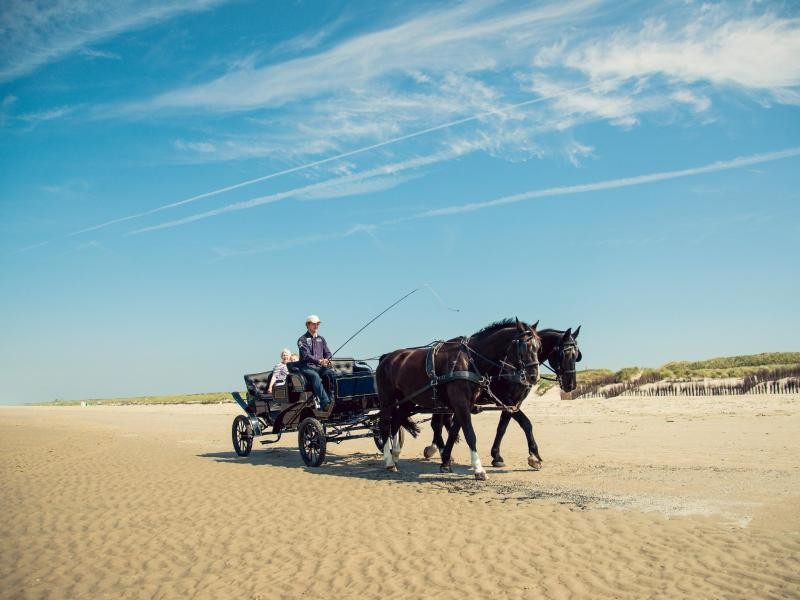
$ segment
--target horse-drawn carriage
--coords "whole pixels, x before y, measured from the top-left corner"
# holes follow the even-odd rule
[[[499,447],[510,418],[516,420],[525,433],[528,444],[528,465],[537,470],[542,462],[529,420],[519,408],[540,377],[539,364],[546,362],[564,391],[575,389],[576,363],[582,358],[576,339],[580,330],[537,330],[538,322],[532,326],[513,318],[490,324],[472,335],[394,351],[383,355],[375,372],[365,363],[349,359],[332,360],[331,405],[323,412],[305,378],[290,364],[286,385],[273,387],[273,394],[267,393],[272,372],[245,375],[246,400],[236,391],[232,395],[247,414],[235,417],[232,432],[234,448],[241,457],[250,454],[254,438],[270,433],[278,437],[273,440],[263,440],[262,444],[276,443],[286,431],[297,431],[300,454],[307,466],[319,466],[325,461],[327,442],[337,443],[349,439],[372,437],[378,449],[383,451],[387,470],[396,471],[405,429],[415,435],[420,431],[411,417],[418,414],[431,414],[435,440],[425,451],[426,459],[438,452],[442,458],[441,471],[450,473],[451,451],[461,429],[470,451],[470,461],[478,480],[486,477],[478,453],[471,415],[486,410],[502,411],[492,451],[492,466],[504,466]],[[447,423],[448,443],[442,439],[441,430]]]
[[[378,399],[373,371],[366,363],[344,358],[332,360],[333,377],[328,392],[332,402],[326,410],[321,410],[311,387],[300,372],[290,363],[288,377],[283,385],[276,385],[268,392],[272,371],[245,375],[246,397],[242,398],[240,392],[232,392],[233,398],[247,414],[235,417],[232,427],[233,448],[240,457],[250,455],[255,438],[275,434],[275,439],[259,440],[263,444],[277,443],[285,432],[298,432],[299,451],[306,465],[316,467],[325,461],[327,443],[372,436],[379,450],[383,448],[378,425]]]

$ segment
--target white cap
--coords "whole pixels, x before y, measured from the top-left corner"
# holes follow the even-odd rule
[[[308,316],[307,317],[305,321],[306,324],[311,323],[320,323],[320,318],[316,315],[313,314]]]

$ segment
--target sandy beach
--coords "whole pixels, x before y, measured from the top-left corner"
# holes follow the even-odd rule
[[[271,448],[257,446],[248,458],[238,458],[231,448],[230,425],[239,408],[233,404],[70,408],[0,407],[0,595],[4,598],[415,598],[800,598],[800,399],[796,396],[691,397],[561,401],[555,393],[525,403],[545,462],[539,473],[527,468],[523,433],[512,422],[503,447],[507,468],[491,469],[486,483],[472,480],[465,444],[457,446],[455,473],[440,475],[437,460],[424,461],[421,449],[431,441],[427,424],[418,439],[407,439],[398,474],[386,473],[370,439],[330,446],[327,464],[313,470],[302,465],[293,433]],[[476,418],[479,448],[486,465],[498,414],[485,412]]]

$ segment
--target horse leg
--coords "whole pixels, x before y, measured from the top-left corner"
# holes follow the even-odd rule
[[[385,441],[383,449],[386,470],[390,472],[397,472],[400,453],[399,433],[400,425],[399,412],[397,407],[394,407],[390,415],[388,427],[386,431],[382,428],[381,433]]]
[[[431,459],[438,451],[440,454],[444,445],[442,441],[442,435],[441,433],[443,425],[442,414],[434,414],[431,419],[431,428],[433,431],[433,437],[432,444],[424,448],[423,455],[425,459]]]
[[[445,473],[452,473],[452,450],[458,439],[458,435],[461,428],[460,424],[456,419],[455,423],[452,418],[448,415],[447,421],[449,421],[448,434],[448,439],[441,453],[442,462],[440,466],[440,472]]]
[[[379,423],[380,438],[384,441],[382,450],[383,452],[386,470],[392,472],[396,472],[397,468],[392,453],[392,447],[391,443],[394,412],[394,397],[384,391],[384,386],[380,385],[382,382],[380,377],[377,377],[378,383],[378,392],[380,404]]]
[[[492,467],[506,467],[504,460],[500,454],[500,446],[511,418],[511,413],[503,411],[500,415],[500,419],[498,423],[496,434],[491,450],[492,462]]]
[[[396,408],[392,421],[392,427],[391,431],[392,437],[392,445],[391,454],[396,466],[399,461],[400,454],[402,449],[400,444],[399,431],[401,427],[401,422],[408,417],[407,409]]]
[[[518,423],[525,433],[529,451],[528,462],[529,466],[534,470],[540,470],[542,466],[542,460],[538,452],[538,447],[534,438],[532,424],[529,418],[522,411],[518,411],[512,414],[513,418]]]
[[[471,420],[471,408],[469,400],[466,396],[459,402],[455,402],[453,407],[456,419],[460,424],[463,430],[465,439],[470,449],[470,461],[474,471],[475,480],[486,480],[486,473],[482,466],[477,449],[477,438]]]
[[[424,449],[424,457],[429,460],[438,452],[441,457],[444,451],[445,443],[441,433],[443,429],[449,430],[453,425],[452,416],[448,414],[434,414],[431,420],[431,427],[434,433],[433,437],[432,444]]]

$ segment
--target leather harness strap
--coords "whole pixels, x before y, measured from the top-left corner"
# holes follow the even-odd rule
[[[457,380],[473,382],[479,386],[481,392],[486,394],[502,411],[513,413],[518,411],[525,395],[521,396],[520,400],[514,405],[506,405],[491,391],[490,387],[492,376],[484,376],[480,374],[471,354],[475,353],[490,362],[495,362],[482,356],[468,346],[465,338],[461,338],[458,353],[462,353],[462,348],[466,350],[470,366],[475,370],[454,370],[459,356],[453,361],[453,367],[447,374],[437,375],[435,367],[436,354],[446,342],[438,341],[431,344],[428,348],[425,359],[425,370],[430,382],[406,396],[400,402],[408,401],[429,390],[433,390],[433,397],[435,401],[438,386]],[[522,375],[518,373],[498,375],[499,378],[508,379],[517,384],[531,388],[523,369]]]

